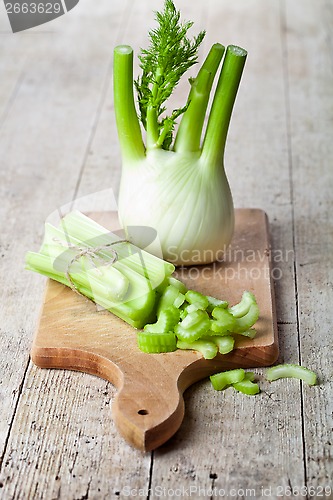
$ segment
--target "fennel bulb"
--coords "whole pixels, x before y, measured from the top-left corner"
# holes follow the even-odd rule
[[[218,259],[222,252],[231,240],[234,227],[234,214],[232,198],[227,179],[223,168],[217,168],[212,172],[207,171],[199,153],[178,153],[161,149],[156,149],[147,152],[144,160],[136,162],[134,169],[130,162],[124,162],[119,197],[119,215],[122,225],[127,228],[131,239],[130,226],[148,226],[156,229],[163,258],[177,265],[184,265],[210,263]],[[140,236],[136,235],[135,244],[140,247],[145,239],[140,240]]]
[[[146,145],[143,140],[133,92],[133,49],[128,45],[119,45],[114,52],[114,98],[116,119],[122,158],[122,174],[118,204],[120,220],[130,240],[139,247],[146,238],[138,236],[138,231],[131,233],[131,226],[146,226],[156,230],[164,258],[178,265],[205,264],[215,261],[230,243],[234,227],[234,214],[232,198],[224,167],[224,151],[229,124],[247,53],[244,49],[233,45],[227,47],[211,108],[205,134],[202,140],[204,121],[214,78],[226,49],[220,44],[214,44],[195,78],[190,80],[190,92],[185,106],[172,112],[171,116],[165,116],[165,103],[184,72],[197,61],[197,50],[204,36],[203,31],[192,41],[185,36],[192,23],[180,23],[180,17],[171,0],[166,0],[164,12],[157,14],[158,28],[150,32],[151,46],[139,56],[143,75],[134,82],[137,91],[140,119],[146,132]],[[173,135],[176,119],[182,115],[174,142]]]

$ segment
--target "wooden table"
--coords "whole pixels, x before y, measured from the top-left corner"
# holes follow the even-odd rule
[[[117,193],[120,171],[120,158],[113,111],[112,78],[112,48],[119,43],[129,43],[137,50],[146,43],[146,30],[154,24],[152,10],[161,7],[162,1],[82,0],[70,13],[38,28],[12,35],[3,2],[0,6],[0,191],[1,353],[0,497],[6,499],[104,499],[133,497],[150,498],[181,496],[195,498],[289,498],[290,489],[294,488],[294,498],[332,498],[324,488],[332,486],[332,227],[333,107],[332,38],[333,4],[328,0],[206,0],[177,0],[185,18],[195,21],[196,30],[208,29],[202,55],[215,40],[247,47],[249,55],[233,117],[226,153],[226,168],[237,207],[259,207],[269,213],[280,345],[280,362],[300,363],[318,372],[320,384],[315,387],[304,386],[295,380],[283,380],[270,384],[263,379],[265,369],[257,369],[262,389],[260,396],[250,397],[230,391],[215,393],[206,379],[185,392],[186,415],[181,428],[167,444],[148,454],[132,449],[117,433],[110,415],[116,390],[100,378],[76,372],[37,369],[30,361],[29,353],[40,310],[45,282],[40,276],[24,271],[24,252],[38,248],[42,238],[44,220],[54,209],[76,198],[111,187]],[[181,87],[176,97],[181,99],[188,89]]]

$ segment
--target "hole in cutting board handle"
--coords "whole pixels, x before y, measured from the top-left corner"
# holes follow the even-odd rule
[[[147,415],[149,413],[148,410],[144,409],[139,409],[137,413],[140,415]]]

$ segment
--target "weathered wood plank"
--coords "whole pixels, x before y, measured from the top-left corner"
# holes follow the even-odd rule
[[[33,367],[29,372],[23,391],[7,450],[2,477],[4,498],[62,498],[66,499],[83,498],[114,498],[119,490],[127,484],[138,489],[148,484],[150,464],[150,457],[130,448],[118,435],[111,417],[111,407],[115,392],[112,386],[98,378],[73,372],[58,370],[44,370]]]
[[[331,4],[308,0],[304,2],[286,2],[286,17],[290,112],[291,160],[293,183],[295,242],[297,273],[298,317],[302,364],[315,370],[319,374],[320,385],[312,390],[305,387],[302,394],[304,411],[305,449],[307,484],[319,497],[320,487],[333,486],[332,448],[333,400],[331,376],[332,372],[332,342],[331,335],[332,325],[331,306],[333,299],[333,272],[332,243],[333,239],[332,212],[333,207],[332,196],[333,183],[332,176],[333,154],[332,134],[333,112],[333,82],[331,42],[330,37],[333,29]],[[300,8],[304,15],[299,17]]]
[[[261,379],[262,394],[254,399],[230,392],[215,393],[207,380],[197,384],[186,392],[186,416],[181,429],[172,440],[152,455],[144,455],[129,448],[115,431],[109,410],[116,390],[98,378],[70,372],[40,370],[28,365],[28,353],[41,301],[43,287],[41,278],[22,271],[25,250],[38,247],[42,234],[42,222],[51,210],[78,195],[83,195],[111,186],[117,192],[120,163],[113,113],[111,56],[114,43],[131,43],[136,50],[145,43],[147,27],[152,25],[151,3],[100,0],[93,8],[89,0],[81,0],[73,12],[51,23],[49,32],[35,35],[0,35],[7,54],[1,56],[0,115],[4,116],[1,133],[0,205],[1,279],[2,287],[0,304],[2,353],[0,357],[2,410],[0,433],[0,455],[4,451],[0,480],[2,498],[126,498],[131,487],[134,492],[157,497],[161,487],[172,489],[194,487],[192,498],[199,498],[199,488],[208,492],[210,488],[254,490],[259,499],[272,487],[270,498],[276,498],[276,486],[326,485],[332,472],[330,464],[330,364],[324,350],[330,347],[329,338],[331,291],[331,178],[332,148],[329,133],[332,122],[332,63],[325,40],[331,41],[332,8],[330,2],[266,0],[193,2],[177,1],[185,17],[208,29],[205,51],[215,41],[241,44],[250,51],[231,126],[226,155],[226,167],[237,207],[256,206],[267,211],[271,221],[281,356],[281,362],[301,362],[317,370],[323,382],[318,388],[301,388],[297,381],[281,381],[271,385]],[[295,296],[294,255],[296,259],[297,287]],[[177,94],[177,99],[186,94],[186,84]],[[299,330],[301,352],[298,348],[297,326]],[[156,9],[163,5],[161,0],[152,8]],[[306,456],[306,474],[302,466]]]
[[[219,33],[225,43],[236,43],[249,49],[249,54],[242,83],[236,104],[227,147],[226,165],[236,206],[257,206],[266,210],[272,223],[273,258],[278,259],[278,250],[282,255],[281,260],[274,263],[280,278],[276,280],[276,294],[278,311],[281,361],[297,362],[298,356],[293,267],[294,261],[292,227],[292,213],[289,170],[284,61],[282,42],[280,3],[275,1],[233,2],[210,1],[208,32]],[[229,492],[241,489],[255,490],[256,498],[260,498],[262,488],[272,488],[272,495],[278,486],[287,487],[290,481],[294,484],[304,484],[302,424],[299,384],[280,383],[275,387],[261,381],[263,392],[256,400],[233,393],[215,394],[210,388],[208,381],[188,390],[187,411],[183,426],[173,441],[155,452],[152,486],[185,487],[189,485],[209,491],[212,487]],[[293,404],[287,410],[286,405],[292,400]]]
[[[1,335],[4,355],[0,359],[2,378],[7,384],[1,384],[2,405],[0,447],[3,460],[0,478],[1,493],[4,498],[38,498],[63,496],[67,498],[84,496],[89,487],[98,494],[99,480],[91,486],[90,475],[85,474],[86,468],[94,470],[101,454],[106,458],[99,467],[104,479],[103,488],[106,496],[117,487],[117,479],[109,479],[110,462],[119,452],[119,443],[123,444],[112,429],[107,427],[110,417],[108,401],[104,409],[105,419],[100,408],[104,403],[92,395],[107,390],[113,395],[112,387],[105,388],[105,382],[88,376],[63,372],[46,372],[29,367],[25,375],[33,331],[36,326],[43,290],[43,279],[23,271],[24,252],[28,249],[37,248],[41,241],[43,221],[50,212],[73,197],[88,145],[94,128],[111,62],[110,48],[125,25],[130,4],[99,2],[92,13],[90,3],[82,0],[75,15],[65,15],[60,30],[29,38],[25,42],[30,48],[24,62],[24,79],[3,125],[0,144],[2,164],[0,189],[2,202],[0,210],[1,230],[1,247],[3,255],[1,301]],[[146,485],[150,462],[149,456],[140,460],[128,449],[126,462],[129,466],[129,476],[133,475]],[[78,433],[80,450],[78,462],[72,446]],[[109,440],[113,431],[115,448],[109,448]],[[71,418],[72,426],[66,432],[67,418]],[[51,390],[42,391],[50,379]],[[98,420],[100,426],[98,431],[93,430]],[[103,454],[100,448],[103,436]],[[87,396],[86,384],[91,396]],[[87,428],[83,417],[87,416]],[[98,444],[93,446],[95,436]]]

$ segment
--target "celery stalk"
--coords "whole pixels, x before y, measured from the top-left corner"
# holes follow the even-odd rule
[[[46,223],[44,240],[39,253],[28,252],[26,256],[26,268],[45,275],[75,289],[95,302],[116,315],[136,328],[142,328],[147,322],[156,320],[156,305],[157,297],[156,286],[164,283],[175,267],[127,243],[118,243],[109,248],[116,251],[118,259],[113,263],[109,259],[114,257],[114,253],[109,249],[103,250],[100,246],[109,244],[120,239],[95,223],[76,213],[73,217],[68,216],[67,222],[71,222],[71,228],[83,220],[88,228],[93,228],[93,247],[87,240],[87,233],[83,234],[84,241],[70,234],[66,223],[66,231]],[[76,228],[75,234],[80,235],[81,226]],[[98,231],[102,237],[102,241],[98,240]],[[153,276],[152,282],[147,276]],[[152,262],[152,273],[149,267]],[[140,258],[143,254],[143,264]]]
[[[316,374],[312,371],[305,367],[293,364],[280,364],[272,367],[267,370],[266,375],[266,379],[269,381],[274,381],[281,378],[294,378],[299,379],[304,381],[310,385],[314,385],[317,383],[317,379]]]
[[[126,258],[126,267],[148,278],[152,284],[153,288],[157,287],[165,278],[165,276],[170,276],[175,269],[173,265],[143,250],[139,249],[134,245],[130,243],[122,243],[117,246],[118,261],[113,265],[117,268],[121,265],[122,260]],[[104,245],[119,240],[120,238],[99,224],[83,214],[77,211],[72,211],[63,218],[61,225],[65,233],[81,241],[84,246],[95,246]],[[112,256],[112,252],[104,249],[99,253],[107,258]]]
[[[235,369],[215,374],[209,377],[213,386],[217,390],[222,390],[228,386],[242,381],[245,377],[245,371],[242,369]]]

